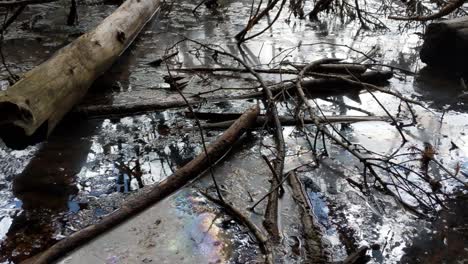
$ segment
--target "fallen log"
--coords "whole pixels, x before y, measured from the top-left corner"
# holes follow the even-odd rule
[[[359,75],[364,73],[368,68],[364,65],[357,64],[335,63],[334,64],[330,63],[331,64],[323,64],[318,67],[313,71],[320,73],[325,73],[346,74],[351,73],[355,75]],[[222,72],[226,71],[226,72],[249,73],[249,71],[245,69],[241,68],[223,67],[214,68],[208,67],[193,67],[187,68],[173,69],[173,71],[182,72],[205,72],[209,73]],[[275,74],[286,74],[297,75],[303,66],[295,65],[299,70],[283,69],[267,69],[257,68],[253,69],[256,73]],[[310,73],[306,73],[305,76],[310,75]]]
[[[309,95],[314,96],[333,95],[347,93],[363,89],[362,84],[358,82],[354,82],[346,76],[339,75],[332,75],[316,73],[312,73],[316,78],[302,81],[301,84],[307,91]],[[370,71],[353,77],[360,81],[360,82],[372,84],[383,84],[393,77],[393,72],[389,71]],[[274,95],[287,91],[293,94],[297,84],[293,83],[286,84],[283,83],[269,88]],[[259,97],[263,95],[263,91],[246,94],[236,97],[236,99],[245,99]],[[341,78],[336,78],[338,76]],[[350,82],[345,80],[350,80]]]
[[[206,120],[207,123],[217,123],[225,121],[229,121],[233,122],[235,118],[236,119],[240,117],[243,113],[229,112],[218,113],[204,112],[191,112],[187,111],[184,113],[187,118],[197,118],[201,120]],[[360,116],[338,115],[334,115],[332,116],[328,115],[320,119],[326,122],[347,122],[351,123],[354,122],[377,121],[387,121],[390,119],[385,116]],[[279,116],[280,121],[289,124],[297,120],[289,116]],[[256,120],[261,120],[266,117],[262,113]],[[307,124],[313,120],[307,119],[309,118],[304,118],[304,123]]]
[[[466,58],[468,58],[468,16],[467,16],[454,19],[441,21],[433,23],[428,26],[424,35],[424,43],[421,49],[420,54],[421,61],[425,63],[430,67],[447,72],[454,73],[460,76],[468,77],[468,69],[466,66]]]
[[[110,103],[96,103],[92,102],[90,103],[86,102],[77,106],[72,112],[72,114],[89,118],[98,117],[120,116],[140,114],[153,111],[173,108],[186,107],[187,103],[183,100],[182,96],[178,95],[167,96],[163,98],[150,89],[135,91],[115,93]],[[189,104],[194,105],[209,101],[212,99],[194,98],[186,98]],[[215,101],[224,101],[226,97],[224,99],[218,98],[214,98]]]
[[[111,99],[112,103],[83,104],[76,107],[73,111],[74,114],[87,117],[98,117],[121,116],[138,114],[158,110],[163,110],[171,108],[185,107],[187,104],[180,95],[175,95],[167,96],[163,99],[153,91],[149,90],[144,90],[118,93]],[[314,79],[303,81],[303,87],[308,90],[308,94],[314,96],[314,95],[321,96],[341,94],[361,90],[363,86],[358,83],[353,84],[339,79],[326,78]],[[211,102],[218,102],[232,100],[241,100],[259,98],[263,96],[263,91],[258,92],[253,92],[237,96],[220,96],[204,97],[186,98],[191,105]],[[371,71],[358,76],[359,80],[366,83],[376,84],[380,84],[384,83],[392,77],[393,73],[389,71]],[[294,90],[295,84],[288,84],[286,85],[280,85],[270,88],[275,95],[285,90]]]
[[[241,117],[214,142],[208,146],[207,153],[203,152],[196,157],[191,161],[158,184],[149,188],[143,189],[131,199],[127,200],[120,209],[102,218],[100,222],[89,226],[79,231],[60,241],[42,253],[35,256],[21,263],[47,264],[93,238],[105,232],[168,196],[182,187],[198,176],[213,165],[209,161],[218,161],[230,150],[232,146],[240,137],[244,132],[252,126],[259,112],[259,107],[253,107],[245,112]]]
[[[378,116],[328,116],[321,118],[319,118],[319,122],[324,124],[329,123],[352,123],[359,122],[382,121],[388,121],[389,119],[388,117]],[[233,124],[235,120],[229,120],[213,123],[208,123],[201,125],[205,129],[224,129],[228,127]],[[280,116],[279,118],[282,125],[285,126],[296,126],[301,124],[297,119],[290,117]],[[261,128],[265,126],[268,122],[268,118],[264,116],[258,116],[254,125],[253,128]],[[313,120],[309,118],[304,118],[304,124],[314,124]]]
[[[56,52],[51,58],[24,74],[23,78],[6,91],[0,91],[0,136],[8,146],[15,148],[23,148],[28,145],[44,139],[48,136],[65,114],[71,110],[84,96],[94,80],[107,70],[127,47],[131,44],[142,28],[153,16],[160,7],[160,0],[128,0],[93,30],[81,36],[65,47]]]

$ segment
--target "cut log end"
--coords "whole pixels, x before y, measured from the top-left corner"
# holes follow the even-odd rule
[[[0,95],[0,137],[8,147],[15,149],[23,149],[29,145],[44,139],[47,134],[47,121],[36,131],[30,131],[29,126],[34,123],[34,117],[26,99],[22,98],[14,98],[7,95]]]
[[[32,123],[34,120],[33,115],[30,109],[29,109],[27,100],[21,98],[19,99],[8,97],[10,96],[4,95],[6,96],[0,96],[0,126],[9,123],[23,123],[26,125]]]
[[[431,24],[427,27],[424,37],[424,43],[421,49],[420,54],[421,61],[425,63],[430,67],[439,71],[453,75],[468,77],[468,71],[465,66],[468,53],[468,16],[466,17],[461,17],[456,19],[439,21]]]

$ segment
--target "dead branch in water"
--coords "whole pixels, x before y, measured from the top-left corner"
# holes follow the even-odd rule
[[[72,113],[82,116],[89,117],[103,117],[133,115],[158,110],[163,110],[173,108],[185,107],[188,103],[192,105],[214,102],[219,102],[233,100],[240,100],[256,98],[260,98],[264,95],[264,91],[246,93],[242,95],[232,96],[212,96],[187,98],[187,102],[180,96],[172,96],[173,99],[165,101],[148,89],[139,91],[125,92],[118,93],[114,96],[112,104],[83,104],[76,107]],[[341,75],[327,74],[322,74],[324,78],[304,80],[302,86],[307,89],[309,96],[323,96],[354,91],[359,91],[362,87],[361,83],[349,79]],[[396,93],[371,84],[379,84],[385,82],[393,76],[392,72],[384,71],[370,71],[357,76],[359,80],[369,85],[368,88],[377,90],[382,92],[395,94]],[[294,92],[295,83],[268,86],[274,96],[287,92]],[[369,114],[369,112],[357,109],[356,107],[348,106],[352,109]],[[318,72],[313,74],[317,76]]]
[[[251,17],[247,23],[247,24],[244,29],[241,30],[235,37],[239,44],[246,41],[246,35],[263,17],[267,16],[270,11],[276,6],[279,1],[280,0],[274,0],[269,2],[267,6],[262,12],[258,12],[262,3],[262,1],[261,0],[257,9],[257,13],[252,17]],[[284,0],[283,0],[281,6],[283,6],[286,1]],[[272,24],[272,23],[267,27],[269,28]],[[280,10],[278,14],[279,14],[281,10]]]
[[[214,175],[211,158],[207,150],[204,133],[203,129],[198,118],[193,114],[194,110],[192,106],[188,101],[182,92],[180,87],[179,84],[175,83],[174,85],[176,90],[178,93],[183,99],[186,104],[186,105],[189,110],[194,116],[196,123],[197,126],[199,130],[203,150],[208,160],[209,165],[209,169],[210,175],[215,187],[219,200],[224,201],[223,197],[220,190],[219,186]],[[168,66],[166,64],[167,71],[169,75],[169,78],[172,79],[172,75],[170,70]]]
[[[325,116],[318,121],[321,123],[350,123],[361,122],[384,121],[389,121],[389,118],[385,117],[377,116]],[[233,120],[221,121],[223,122],[209,123],[203,124],[202,127],[206,129],[224,129],[230,126],[234,122]],[[279,116],[282,126],[294,126],[301,125],[296,118]],[[263,116],[259,116],[256,121],[254,128],[263,128],[265,123],[267,122],[267,118]],[[313,120],[306,118],[304,120],[304,124],[314,124]]]
[[[361,153],[352,147],[352,144],[332,127],[339,137],[335,135],[327,129],[327,127],[320,123],[318,117],[315,113],[314,109],[308,100],[301,85],[304,72],[322,63],[327,62],[327,60],[320,60],[315,62],[314,62],[303,68],[297,78],[296,85],[297,93],[301,101],[298,110],[301,105],[305,105],[308,114],[315,124],[318,133],[319,132],[344,149],[360,161],[364,166],[364,170],[365,172],[369,171],[372,176],[374,177],[376,182],[378,182],[385,193],[390,195],[404,207],[404,208],[421,217],[425,217],[425,215],[418,211],[416,207],[403,200],[399,194],[394,192],[389,188],[390,184],[384,181],[377,173],[373,166],[379,166],[373,163]],[[367,187],[367,179],[365,174],[364,180]]]
[[[356,64],[351,64],[344,63],[340,64],[324,64],[314,70],[317,72],[328,73],[346,74],[350,71],[355,74],[363,74],[367,69],[366,65]],[[192,67],[190,68],[186,68],[174,69],[174,71],[191,72],[213,72],[224,71],[233,72],[248,73],[249,71],[245,69],[237,68],[221,67],[217,68],[199,67]],[[281,74],[288,74],[297,75],[299,72],[299,70],[284,69],[270,69],[254,68],[252,69],[258,73]],[[296,69],[301,69],[304,65],[293,65]],[[305,75],[309,75],[308,71]]]
[[[211,164],[207,159],[207,155],[203,152],[197,156],[191,161],[158,184],[154,186],[144,189],[133,198],[124,202],[120,209],[102,218],[100,222],[89,226],[79,231],[60,241],[42,253],[35,256],[23,262],[24,263],[46,264],[80,246],[84,243],[112,228],[147,208],[157,202],[163,199],[182,187],[208,169]],[[259,112],[259,108],[255,107],[248,110],[227,130],[214,142],[207,148],[207,153],[212,159],[211,161],[215,162],[225,155],[225,154],[247,129],[252,126]]]
[[[273,264],[272,248],[270,242],[260,229],[255,225],[252,221],[236,208],[232,205],[224,201],[215,198],[205,192],[200,191],[207,199],[213,202],[219,206],[224,210],[232,217],[242,224],[249,228],[249,229],[258,241],[260,249],[265,256],[265,263],[269,264]]]
[[[305,241],[306,256],[307,263],[327,263],[327,257],[321,242],[321,236],[320,229],[314,219],[311,212],[312,208],[309,203],[309,199],[298,177],[294,171],[292,171],[290,176],[288,177],[291,188],[294,201],[298,204],[301,216],[300,215],[302,224],[303,234]]]

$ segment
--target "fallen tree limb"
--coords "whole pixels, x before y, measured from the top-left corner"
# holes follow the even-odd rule
[[[228,112],[219,113],[203,112],[185,112],[185,116],[188,118],[194,118],[194,116],[201,120],[207,120],[207,123],[211,124],[218,123],[225,121],[233,122],[235,118],[236,119],[242,115],[242,113]],[[338,122],[351,123],[355,122],[378,121],[387,121],[389,117],[379,116],[361,116],[339,115],[328,115],[319,119],[325,122]],[[287,116],[279,116],[280,121],[286,124],[292,124],[292,122],[297,120],[291,117]],[[266,117],[262,114],[257,117],[257,121],[262,121]],[[313,120],[304,118],[304,123],[308,124]]]
[[[117,115],[120,116],[136,114],[159,110],[163,110],[172,108],[185,107],[188,105],[187,104],[180,95],[175,95],[162,99],[160,95],[155,93],[149,89],[145,90],[126,92],[121,92],[113,96],[112,103],[95,103],[93,102],[79,105],[73,110],[72,114],[88,117],[97,117]],[[198,104],[205,102],[223,101],[226,97],[224,99],[220,98],[205,99],[201,98],[188,98],[189,105]]]
[[[129,0],[124,3],[112,14],[93,30],[81,36],[57,52],[48,60],[24,74],[23,78],[6,91],[0,91],[0,136],[8,146],[15,148],[22,148],[47,137],[64,116],[68,112],[82,99],[95,79],[108,69],[126,48],[131,44],[142,28],[153,16],[160,7],[160,0]]]
[[[361,162],[380,185],[385,193],[391,196],[406,209],[420,217],[426,216],[420,212],[412,205],[404,201],[388,187],[389,185],[378,176],[373,166],[376,166],[376,164],[369,162],[367,158],[362,155],[362,153],[350,147],[351,145],[347,139],[341,136],[341,134],[337,133],[340,137],[340,138],[335,135],[325,126],[319,122],[319,117],[315,114],[314,109],[305,94],[302,84],[303,73],[310,69],[311,69],[322,63],[326,62],[326,60],[317,60],[319,61],[313,62],[305,67],[298,76],[296,83],[296,87],[297,93],[301,101],[301,105],[305,105],[310,118],[314,121],[317,131],[322,133],[322,134],[341,147]],[[370,89],[385,92],[409,103],[413,103],[422,106],[422,104],[416,101],[406,98],[398,93],[394,92],[386,91],[379,87],[368,84],[360,83],[368,89]],[[340,77],[336,78],[353,83],[359,83],[359,81],[355,81]]]
[[[264,106],[267,111],[267,115],[269,116],[269,122],[275,129],[274,138],[276,149],[276,160],[274,164],[274,168],[277,176],[283,174],[285,155],[285,145],[282,126],[278,117],[278,113],[274,96],[271,87],[267,86],[262,77],[256,72],[242,59],[230,53],[223,50],[213,48],[196,40],[187,38],[185,39],[199,45],[204,48],[217,54],[229,57],[239,63],[253,75],[262,88],[262,92],[264,100]],[[278,202],[279,195],[277,191],[273,191],[269,196],[264,218],[263,225],[269,234],[269,238],[274,241],[275,244],[279,243],[280,239],[278,220],[278,208],[279,200]],[[272,189],[276,184],[276,178],[273,176],[271,183]],[[273,4],[273,0],[270,4]],[[242,39],[246,39],[243,36]],[[242,41],[238,41],[239,44]]]
[[[301,220],[303,229],[303,235],[305,240],[306,258],[306,263],[327,263],[327,257],[324,249],[322,243],[322,236],[320,232],[320,228],[316,224],[311,213],[312,208],[311,207],[306,193],[299,179],[294,171],[291,171],[289,178],[289,184],[291,187],[293,197],[297,204],[299,205],[300,209]]]
[[[265,16],[269,13],[269,11],[273,9],[279,1],[280,0],[276,0],[269,2],[269,3],[266,8],[256,15],[250,19],[244,29],[242,29],[239,33],[235,35],[235,39],[237,40],[239,44],[245,41],[246,35],[248,32],[250,30]]]
[[[313,75],[318,77],[317,79],[301,80],[301,86],[307,91],[309,96],[333,95],[337,93],[346,93],[354,91],[358,91],[363,88],[361,83],[372,84],[381,84],[386,82],[393,77],[393,73],[389,71],[370,71],[358,76],[359,82],[354,82],[345,76],[340,75],[313,73]],[[274,95],[287,91],[292,94],[295,94],[296,83],[290,83],[288,84],[282,84],[271,87],[270,89]],[[261,92],[255,92],[240,96],[238,96],[238,99],[244,99],[258,97],[262,96],[264,92],[260,91]]]
[[[224,201],[217,199],[206,193],[200,191],[206,198],[219,206],[224,210],[232,217],[242,224],[249,228],[249,229],[253,234],[257,240],[259,244],[260,249],[265,256],[265,263],[269,264],[273,264],[273,260],[271,244],[270,242],[260,229],[247,217],[243,215],[244,214],[230,204]]]
[[[313,71],[324,73],[337,73],[346,74],[350,72],[354,74],[363,74],[367,70],[367,66],[356,64],[334,64],[324,64]],[[172,69],[175,71],[186,72],[207,72],[211,73],[224,71],[231,72],[248,73],[249,71],[245,69],[240,68],[224,67],[213,68],[209,67],[193,67],[189,68]],[[256,68],[254,69],[257,73],[276,74],[291,74],[296,75],[300,72],[298,70],[288,69],[272,69]],[[306,76],[311,74],[309,73],[305,73]],[[295,66],[300,69],[300,67]]]
[[[259,112],[259,107],[253,107],[245,112],[240,118],[213,143],[208,147],[207,151],[200,154],[187,164],[175,172],[157,185],[144,189],[134,197],[123,204],[120,209],[102,218],[100,222],[89,226],[79,231],[60,241],[42,253],[25,261],[24,263],[47,264],[93,238],[105,232],[166,197],[182,187],[208,169],[210,165],[206,156],[210,156],[212,161],[218,161],[232,146],[235,142],[246,130],[252,126]]]
[[[184,107],[187,105],[181,96],[177,95],[166,97],[162,100],[159,94],[155,96],[154,91],[149,90],[135,91],[119,93],[112,98],[112,104],[91,104],[87,105],[83,104],[76,107],[72,113],[82,116],[91,117],[105,117],[114,115],[119,116],[138,114],[158,110],[162,110],[171,108]],[[327,94],[331,95],[355,91],[362,89],[362,84],[358,82],[353,82],[348,79],[339,79],[332,76],[328,78],[306,80],[302,82],[302,86],[308,91],[308,95],[326,96]],[[262,91],[258,92],[253,92],[242,95],[228,97],[224,96],[186,98],[191,105],[209,102],[216,102],[232,100],[240,100],[256,98],[261,98],[265,94]],[[379,72],[371,71],[358,76],[359,80],[366,83],[377,84],[383,83],[393,76],[392,72],[386,71]],[[296,84],[285,84],[271,87],[271,90],[274,95],[289,89],[292,94]]]
[[[319,122],[324,124],[331,123],[351,123],[358,122],[381,121],[388,121],[389,119],[388,117],[378,116],[328,116],[325,118],[319,118]],[[232,125],[235,120],[230,120],[214,123],[208,123],[201,126],[205,129],[224,129]],[[280,116],[279,118],[282,125],[285,126],[295,126],[301,124],[296,119],[289,117]],[[264,116],[259,116],[254,124],[254,128],[262,128],[268,120],[268,118]],[[304,124],[314,124],[313,120],[309,118],[304,118]]]

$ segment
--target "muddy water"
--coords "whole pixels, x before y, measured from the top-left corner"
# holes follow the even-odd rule
[[[18,151],[1,146],[0,185],[0,233],[1,241],[0,260],[16,262],[36,253],[58,240],[116,210],[125,198],[143,187],[159,182],[200,152],[200,139],[192,120],[186,119],[182,108],[129,117],[89,120],[68,118],[46,142]],[[436,148],[438,160],[452,170],[459,164],[462,171],[466,171],[468,145],[466,104],[456,99],[461,92],[459,81],[437,78],[431,73],[425,74],[417,55],[420,40],[417,34],[421,29],[398,31],[398,25],[385,20],[391,31],[375,32],[359,30],[356,21],[343,21],[329,17],[318,23],[296,19],[285,12],[270,31],[243,46],[240,52],[232,38],[245,24],[250,5],[247,1],[223,1],[217,11],[210,11],[202,7],[196,17],[191,12],[196,4],[189,1],[177,1],[155,17],[121,58],[94,86],[87,101],[109,101],[121,91],[150,90],[163,99],[174,94],[164,83],[165,67],[153,68],[146,64],[160,56],[183,35],[204,42],[215,43],[254,65],[273,67],[286,60],[302,63],[325,57],[336,57],[352,61],[362,55],[345,47],[331,44],[345,44],[364,52],[376,46],[380,48],[378,61],[422,73],[417,78],[398,75],[387,86],[427,104],[432,112],[415,106],[418,124],[403,129],[408,141],[403,150],[429,142]],[[346,177],[358,181],[362,177],[359,165],[349,154],[329,143],[329,156],[317,170],[302,166],[300,175],[307,189],[315,217],[321,226],[326,244],[334,261],[341,260],[362,245],[380,245],[369,253],[372,263],[455,263],[466,259],[466,232],[463,196],[452,202],[432,222],[420,220],[404,210],[389,197],[377,192],[372,196],[365,196],[347,183]],[[140,216],[63,260],[74,263],[91,251],[89,263],[195,263],[237,263],[256,262],[257,248],[243,229],[200,196],[193,188],[186,188]],[[80,22],[77,27],[65,27],[66,11],[63,1],[44,5],[31,6],[6,35],[3,48],[12,72],[19,74],[46,59],[56,50],[95,25],[115,9],[116,5],[83,3],[79,6]],[[261,226],[262,215],[243,210],[267,191],[269,172],[259,154],[272,155],[265,146],[272,145],[271,137],[258,131],[238,147],[239,154],[227,157],[214,173],[221,182],[225,195]],[[401,147],[400,135],[394,127],[384,122],[366,122],[336,127],[354,143],[358,143],[379,154],[389,154]],[[281,204],[282,242],[277,261],[288,263],[300,262],[303,256],[296,248],[301,235],[296,205],[286,195]],[[254,82],[222,75],[187,75],[190,81],[184,92],[187,96],[221,87],[252,87]],[[217,60],[185,41],[178,46],[179,54],[169,65],[174,68],[201,65],[213,66],[232,65],[225,57]],[[311,161],[307,143],[291,126],[284,130],[288,148],[287,171]],[[369,93],[341,96],[336,99],[381,115],[385,114]],[[202,111],[239,112],[256,102],[234,101],[200,106]],[[442,180],[444,192],[452,193],[460,192],[459,184],[434,165],[430,172]],[[359,115],[363,113],[347,110],[326,101],[316,100],[325,113]],[[393,113],[397,114],[400,102],[392,96],[377,94],[380,101]],[[208,176],[193,187],[204,188],[211,186]],[[278,81],[292,76],[264,76],[269,81]],[[207,141],[212,140],[220,131],[207,131]],[[409,123],[408,110],[400,115],[402,123]],[[281,113],[288,114],[288,103],[280,105]],[[237,90],[220,90],[217,94],[241,92]],[[2,77],[8,76],[2,67]]]

